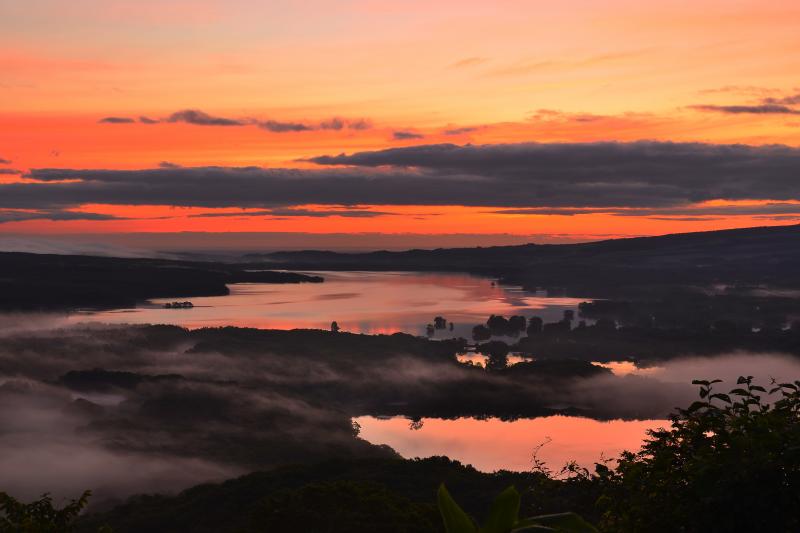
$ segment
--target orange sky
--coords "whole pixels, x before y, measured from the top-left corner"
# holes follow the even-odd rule
[[[658,140],[684,142],[800,145],[800,80],[800,6],[797,2],[709,0],[656,2],[567,0],[561,2],[381,1],[140,0],[33,0],[0,6],[0,160],[0,184],[25,181],[20,174],[36,168],[97,169],[147,169],[166,161],[183,166],[257,166],[275,168],[315,168],[302,158],[436,143],[479,144]],[[577,215],[514,215],[497,213],[503,206],[360,206],[385,213],[369,218],[284,216],[188,217],[214,211],[213,207],[173,208],[168,205],[76,205],[67,210],[112,214],[123,220],[0,220],[0,232],[34,234],[178,231],[456,233],[573,234],[577,236],[636,235],[788,223],[800,218],[721,214],[677,217],[623,216],[596,209]],[[240,123],[228,126],[168,122],[174,112],[192,108]],[[309,131],[266,131],[265,122],[300,125]],[[336,116],[344,120],[342,129],[325,129],[322,125]],[[133,123],[100,123],[106,117],[130,119]],[[136,121],[143,116],[159,123],[147,124]]]

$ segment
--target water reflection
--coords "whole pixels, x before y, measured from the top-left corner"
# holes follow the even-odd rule
[[[652,376],[660,374],[666,369],[662,366],[638,366],[634,361],[610,361],[608,362],[593,362],[592,364],[606,368],[612,371],[612,373],[618,376],[634,375],[645,376]]]
[[[485,367],[489,357],[483,354],[472,351],[465,352],[456,354],[457,360],[462,363]],[[512,352],[507,355],[507,361],[509,366],[524,362],[533,361],[533,357],[527,357],[519,352]]]
[[[387,444],[407,458],[446,455],[483,471],[490,472],[502,469],[521,471],[531,470],[534,450],[540,445],[547,442],[536,454],[539,459],[545,461],[551,469],[557,470],[572,459],[592,470],[594,462],[605,458],[616,458],[622,450],[638,450],[648,430],[669,426],[668,420],[621,421],[617,420],[604,422],[580,417],[555,416],[507,421],[488,419],[463,418],[452,420],[424,418],[416,429],[411,428],[409,419],[399,417],[382,419],[364,416],[354,420],[361,426],[361,437],[374,444]]]
[[[320,284],[238,284],[230,286],[231,294],[227,296],[191,298],[194,309],[164,309],[163,305],[173,299],[158,299],[137,308],[78,314],[71,317],[72,322],[91,321],[109,323],[168,323],[193,328],[211,326],[231,326],[284,329],[301,328],[328,328],[334,319],[344,331],[373,334],[402,332],[423,335],[435,316],[442,316],[455,325],[453,330],[437,330],[433,338],[470,337],[472,326],[485,321],[491,314],[510,315],[514,314],[537,315],[548,321],[560,320],[565,309],[576,309],[581,299],[550,297],[543,293],[530,293],[515,287],[501,286],[486,278],[454,273],[376,272],[313,272],[324,277],[326,281]]]

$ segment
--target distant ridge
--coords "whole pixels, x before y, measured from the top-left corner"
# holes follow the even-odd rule
[[[758,285],[787,288],[800,288],[800,225],[791,225],[673,234],[661,236],[627,238],[575,244],[528,244],[507,246],[351,253],[312,250],[250,255],[240,264],[146,259],[137,259],[0,252],[0,309],[53,309],[82,307],[124,307],[149,298],[164,297],[188,298],[194,296],[228,294],[227,284],[240,282],[284,283],[317,282],[322,278],[271,270],[341,270],[465,272],[499,278],[502,282],[519,285],[532,290],[542,288],[580,297],[616,297],[623,295],[652,294],[691,286],[706,287],[713,285]]]
[[[561,287],[573,293],[598,295],[616,293],[615,288],[647,285],[734,283],[800,286],[800,225],[788,225],[673,234],[661,236],[626,238],[574,244],[533,244],[494,247],[348,253],[317,251],[283,252],[252,256],[248,259],[276,267],[304,270],[390,270],[463,271],[495,276],[507,282],[530,287]]]

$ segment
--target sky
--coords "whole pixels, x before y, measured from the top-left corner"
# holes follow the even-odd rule
[[[559,2],[386,1],[120,0],[0,0],[0,239],[40,238],[127,243],[196,247],[398,247],[581,241],[614,237],[797,223],[800,219],[800,3],[787,1],[696,0],[692,1],[563,0]]]

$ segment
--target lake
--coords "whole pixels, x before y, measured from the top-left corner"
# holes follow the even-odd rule
[[[361,437],[375,444],[388,444],[405,458],[445,455],[487,473],[502,469],[514,471],[529,471],[533,465],[533,455],[538,446],[537,458],[545,462],[550,469],[557,471],[569,461],[575,461],[580,465],[593,471],[593,464],[602,459],[616,459],[623,450],[638,450],[648,430],[669,426],[668,420],[603,421],[571,416],[553,416],[505,421],[494,418],[487,419],[465,418],[453,419],[422,418],[421,427],[412,429],[409,419],[398,417],[384,419],[364,416],[355,419],[361,428]]]
[[[436,331],[435,338],[463,337],[470,338],[473,325],[484,323],[491,314],[541,316],[546,322],[559,320],[566,309],[575,309],[585,299],[550,297],[543,293],[532,293],[517,287],[500,285],[487,278],[456,273],[378,272],[309,272],[324,277],[325,283],[289,284],[230,284],[230,296],[191,298],[194,309],[166,309],[162,306],[171,299],[156,299],[135,308],[73,314],[68,319],[73,322],[132,323],[175,324],[190,328],[228,326],[280,329],[308,328],[328,329],[335,320],[344,331],[371,334],[403,332],[424,335],[427,325],[437,316],[442,316],[455,325],[453,330]]]
[[[592,470],[594,463],[602,459],[616,459],[622,450],[637,451],[649,430],[670,426],[666,419],[600,421],[577,416],[554,416],[506,421],[495,418],[482,419],[472,418],[445,419],[423,418],[420,426],[403,417],[382,418],[364,416],[354,419],[361,427],[360,436],[375,444],[388,444],[405,458],[445,455],[487,472],[503,469],[518,471],[531,470],[534,450],[543,443],[536,456],[556,472],[570,460]],[[772,378],[790,380],[800,376],[800,360],[791,356],[776,354],[755,354],[739,352],[715,357],[684,357],[662,362],[658,366],[640,367],[629,361],[616,361],[596,364],[609,368],[615,375],[625,378],[620,384],[619,396],[629,402],[646,401],[647,394],[666,387],[672,395],[669,406],[686,405],[697,397],[697,388],[689,384],[695,378],[722,379],[716,390],[726,391],[734,387],[738,376],[753,375],[758,383],[768,384]],[[627,387],[638,383],[645,386]]]

